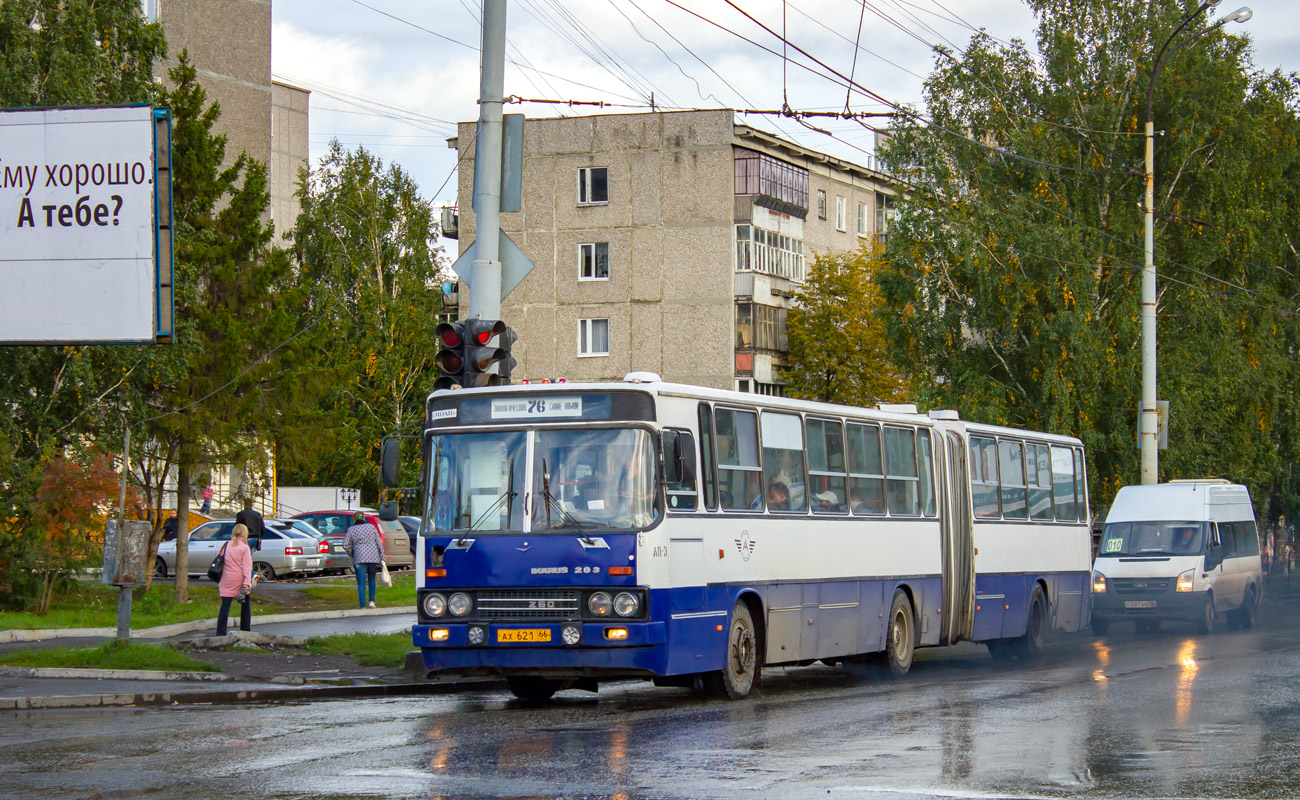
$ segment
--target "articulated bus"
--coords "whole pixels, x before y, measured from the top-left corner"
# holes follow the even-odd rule
[[[1083,445],[1077,438],[970,423],[949,410],[919,414],[910,405],[865,409],[666,383],[651,374],[632,374],[623,383],[557,383],[437,391],[429,397],[422,445],[425,504],[417,554],[418,621],[412,633],[429,677],[503,675],[515,696],[537,702],[569,687],[594,690],[600,680],[641,677],[739,699],[750,693],[764,666],[877,660],[898,676],[908,672],[916,647],[979,641],[997,658],[1034,658],[1050,631],[1076,631],[1089,622],[1090,534]],[[395,475],[396,445],[389,441],[384,452],[385,474]]]

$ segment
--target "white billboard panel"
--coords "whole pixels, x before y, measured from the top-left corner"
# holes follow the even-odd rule
[[[170,240],[163,257],[166,276],[157,269],[158,198],[154,110],[148,107],[106,107],[100,108],[0,111],[0,343],[154,342],[161,314],[170,329]],[[160,309],[159,284],[165,282],[167,309]],[[170,203],[170,185],[162,195]]]

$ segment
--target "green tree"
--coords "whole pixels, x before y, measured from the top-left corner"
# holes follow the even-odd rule
[[[173,86],[165,98],[173,113],[173,187],[175,238],[176,330],[173,345],[156,351],[147,368],[117,399],[140,425],[135,431],[157,457],[176,466],[179,509],[189,509],[191,481],[197,464],[265,463],[273,439],[310,422],[310,396],[297,386],[300,371],[311,366],[305,338],[295,334],[312,321],[304,306],[307,288],[295,280],[288,253],[271,246],[273,231],[265,217],[269,203],[266,166],[242,153],[226,166],[226,136],[213,133],[221,109],[216,102],[210,103],[185,52],[169,74]],[[177,539],[176,600],[187,601],[187,538],[182,524]]]
[[[817,254],[804,287],[797,292],[787,320],[789,355],[785,371],[786,389],[791,396],[854,406],[869,406],[882,401],[904,400],[905,388],[903,378],[889,360],[884,325],[878,314],[882,302],[872,274],[881,266],[878,249],[865,244],[853,252]]]
[[[379,443],[385,434],[414,427],[422,418],[425,400],[439,374],[432,361],[437,351],[434,334],[441,303],[441,269],[431,206],[405,171],[395,164],[388,166],[363,148],[348,152],[335,140],[317,170],[301,173],[298,193],[302,210],[291,236],[301,281],[313,287],[313,303],[327,319],[319,345],[329,356],[333,369],[321,377],[329,383],[325,411],[338,424],[325,436],[320,429],[302,438],[280,438],[277,450],[299,467],[284,471],[282,482],[296,481],[306,485],[351,485],[368,489],[376,484]]]
[[[140,371],[143,353],[136,347],[0,347],[0,370],[6,377],[0,385],[0,402],[6,410],[0,417],[0,571],[0,596],[9,604],[22,605],[36,599],[39,589],[28,566],[42,545],[29,522],[46,461],[69,445],[81,445],[110,419],[101,400],[116,391]],[[161,26],[143,21],[138,0],[6,0],[0,4],[0,107],[149,103],[158,101],[159,89],[152,79],[152,64],[166,53]]]
[[[1142,196],[1143,126],[1153,52],[1196,5],[1192,0],[1029,0],[1038,20],[1038,59],[1019,41],[1003,45],[980,33],[961,56],[943,55],[926,83],[925,125],[899,125],[880,154],[886,166],[910,183],[878,280],[885,294],[887,330],[897,362],[969,418],[1081,435],[1090,448],[1093,507],[1108,501],[1120,485],[1138,482],[1136,420],[1140,389],[1140,278],[1143,220],[1135,201]],[[1250,485],[1257,502],[1294,505],[1294,490],[1281,479],[1296,462],[1296,307],[1297,173],[1300,169],[1294,82],[1284,75],[1257,71],[1250,60],[1248,40],[1219,30],[1176,52],[1157,78],[1154,113],[1161,135],[1156,147],[1159,394],[1171,402],[1170,449],[1161,456],[1161,479],[1215,475]]]

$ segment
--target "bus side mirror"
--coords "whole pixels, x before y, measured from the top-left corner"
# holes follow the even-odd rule
[[[399,441],[395,439],[385,439],[381,446],[381,480],[384,486],[391,488],[398,486],[399,446]]]
[[[395,501],[386,501],[380,504],[379,513],[379,519],[386,521],[392,521],[398,519],[398,503]]]

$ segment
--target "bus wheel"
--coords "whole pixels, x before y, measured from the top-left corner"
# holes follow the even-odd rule
[[[1018,656],[1023,660],[1033,660],[1041,656],[1043,649],[1048,627],[1048,611],[1047,602],[1041,586],[1035,586],[1030,602],[1026,633],[1016,641]]]
[[[1213,595],[1207,592],[1204,609],[1202,614],[1196,625],[1198,633],[1205,635],[1213,634],[1216,618],[1216,613]]]
[[[915,644],[914,621],[911,604],[905,592],[900,589],[895,592],[891,606],[886,634],[886,656],[890,671],[896,676],[903,676],[908,672],[913,660]]]
[[[509,676],[507,680],[507,685],[512,694],[520,700],[528,703],[539,704],[550,700],[554,694],[562,688],[560,681],[534,676]]]
[[[754,623],[748,608],[743,602],[738,602],[732,613],[723,669],[707,675],[704,684],[709,694],[734,700],[742,699],[748,695],[760,676],[757,641]]]

